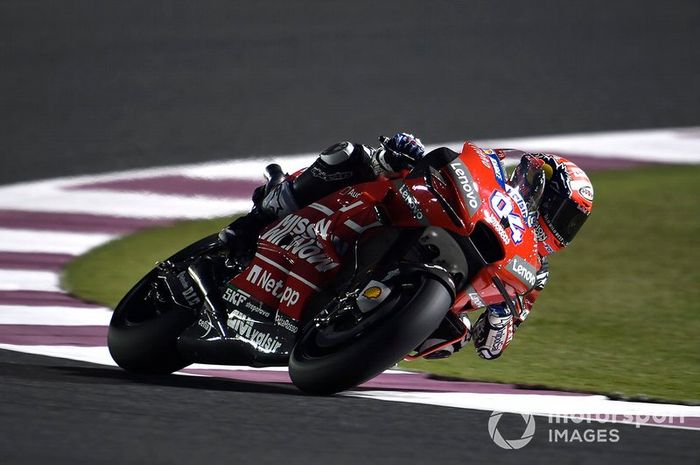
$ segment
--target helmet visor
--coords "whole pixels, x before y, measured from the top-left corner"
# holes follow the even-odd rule
[[[576,203],[568,198],[559,196],[551,189],[546,189],[543,198],[540,208],[540,213],[545,222],[557,239],[564,245],[568,245],[573,239],[588,217],[588,214],[580,210]]]

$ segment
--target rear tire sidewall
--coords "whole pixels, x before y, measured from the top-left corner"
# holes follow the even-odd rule
[[[297,343],[290,357],[289,368],[291,378],[295,385],[307,393],[325,395],[352,388],[374,377],[393,366],[414,349],[437,328],[452,304],[452,297],[443,284],[429,275],[425,275],[421,284],[403,308],[395,310],[388,317],[367,330],[358,339],[334,352],[317,357],[308,355],[307,344],[313,344],[315,328],[311,328]]]
[[[182,358],[177,349],[177,339],[182,332],[197,320],[197,311],[173,305],[170,310],[151,319],[133,323],[128,316],[136,316],[152,310],[141,300],[156,275],[156,270],[152,270],[140,280],[122,299],[113,313],[108,331],[108,346],[111,356],[120,367],[131,372],[145,374],[168,374],[186,367],[189,363]],[[216,242],[216,235],[211,235],[196,242],[176,253],[169,259],[174,262],[182,261],[196,256]]]

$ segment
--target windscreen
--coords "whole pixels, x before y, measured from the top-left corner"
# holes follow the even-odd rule
[[[509,185],[517,190],[526,203],[530,213],[535,212],[539,207],[544,189],[545,183],[545,174],[543,169],[544,161],[527,154],[522,157],[521,161],[512,174]]]

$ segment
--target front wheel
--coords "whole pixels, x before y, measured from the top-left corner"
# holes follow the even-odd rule
[[[410,281],[393,286],[389,297],[368,316],[363,314],[360,319],[351,312],[338,308],[324,311],[329,317],[314,320],[297,343],[291,355],[289,365],[290,376],[294,384],[302,390],[312,394],[328,395],[354,387],[376,376],[397,363],[428,337],[439,325],[452,304],[452,296],[444,284],[430,274],[418,273],[410,277]],[[331,305],[343,305],[343,299]]]

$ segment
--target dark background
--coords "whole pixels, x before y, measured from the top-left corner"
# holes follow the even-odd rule
[[[700,1],[526,1],[511,0],[351,2],[219,1],[180,2],[0,0],[0,183],[64,175],[226,158],[320,150],[340,138],[372,143],[378,134],[403,129],[414,131],[428,143],[477,138],[700,124]],[[117,369],[0,350],[0,462],[69,464],[336,463],[428,464],[479,463],[698,463],[697,432],[656,428],[621,427],[620,444],[548,445],[544,428],[528,448],[515,452],[498,450],[487,436],[488,412],[337,397],[317,398],[303,396],[293,387],[187,377],[135,378]]]
[[[194,1],[4,1],[0,3],[0,183],[36,178],[264,154],[317,151],[342,138],[372,143],[378,134],[404,129],[414,132],[428,142],[555,133],[700,124],[700,1],[593,0],[582,2],[500,0],[351,2],[345,1]]]

